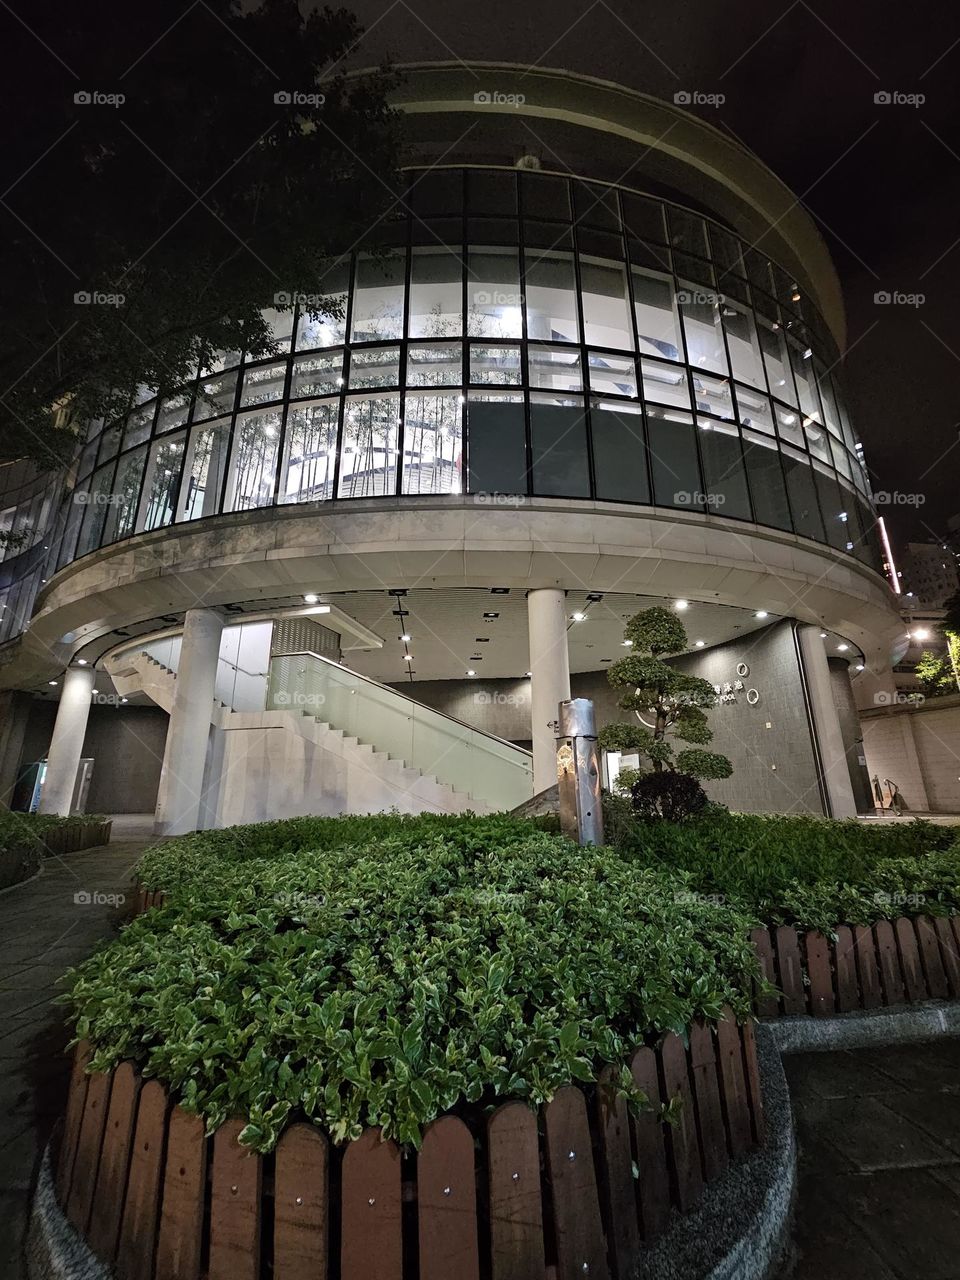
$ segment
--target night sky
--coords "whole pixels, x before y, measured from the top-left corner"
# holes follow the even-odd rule
[[[816,218],[841,274],[848,315],[847,391],[876,489],[914,496],[917,504],[882,507],[896,546],[942,533],[949,515],[960,514],[960,322],[960,6],[944,4],[832,3],[684,0],[683,4],[609,4],[602,0],[486,0],[478,7],[455,0],[356,0],[352,7],[368,30],[353,62],[477,59],[561,67],[619,82],[669,100],[679,88],[726,95],[722,106],[693,109],[749,146],[798,194]],[[922,305],[876,305],[877,291],[925,296]],[[876,92],[926,96],[921,105],[874,103]]]

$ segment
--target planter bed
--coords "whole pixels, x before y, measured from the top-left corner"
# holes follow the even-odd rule
[[[338,1148],[317,1126],[300,1122],[286,1128],[274,1152],[262,1157],[237,1143],[243,1120],[229,1121],[208,1138],[200,1119],[173,1105],[157,1080],[142,1082],[129,1062],[108,1073],[86,1074],[89,1046],[78,1045],[56,1175],[58,1202],[96,1256],[123,1280],[255,1280],[270,1267],[277,1278],[338,1277],[342,1280],[419,1279],[566,1280],[588,1276],[624,1279],[632,1274],[646,1245],[662,1235],[673,1213],[693,1209],[707,1184],[763,1139],[763,1124],[753,1027],[726,1017],[715,1026],[696,1024],[686,1047],[672,1032],[631,1059],[631,1073],[654,1103],[680,1096],[677,1122],[665,1124],[652,1110],[630,1115],[625,1102],[600,1088],[563,1087],[538,1111],[519,1101],[501,1104],[472,1129],[450,1114],[429,1125],[419,1154],[407,1154],[373,1128]]]

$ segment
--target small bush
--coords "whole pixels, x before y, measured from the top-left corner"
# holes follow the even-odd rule
[[[668,1028],[682,1032],[695,1017],[717,1018],[725,1002],[747,1017],[757,964],[747,937],[749,920],[733,910],[694,898],[688,877],[659,869],[641,869],[609,848],[585,848],[536,830],[533,823],[485,818],[299,822],[197,835],[166,844],[143,858],[144,877],[153,887],[174,888],[175,902],[139,917],[112,943],[73,972],[69,997],[79,1034],[95,1044],[95,1070],[129,1059],[164,1082],[214,1127],[233,1114],[248,1116],[243,1142],[267,1151],[287,1121],[301,1115],[322,1124],[340,1141],[376,1124],[403,1142],[419,1143],[421,1128],[451,1108],[468,1118],[504,1097],[547,1100],[562,1083],[593,1080],[605,1063],[624,1064],[631,1049]],[[327,848],[293,848],[306,835],[329,843]],[[348,832],[368,838],[350,846],[330,842]],[[264,843],[283,847],[280,856],[264,856]]]
[[[635,781],[631,789],[633,808],[639,818],[649,821],[657,819],[677,823],[701,813],[708,805],[708,798],[696,778],[691,775],[671,770],[646,774]]]

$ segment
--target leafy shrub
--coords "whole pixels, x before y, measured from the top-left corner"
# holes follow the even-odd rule
[[[875,826],[858,820],[836,821],[810,817],[730,814],[711,805],[700,816],[684,824],[626,822],[622,815],[607,835],[636,865],[666,867],[688,874],[699,893],[715,895],[767,924],[789,923],[830,931],[839,923],[870,923],[879,919],[922,914],[940,915],[960,911],[960,840],[956,829],[920,821]]]
[[[631,791],[634,810],[641,819],[658,819],[676,823],[702,812],[708,802],[708,798],[696,778],[691,775],[670,770],[662,773],[651,773],[642,776],[635,781]]]
[[[286,1122],[299,1114],[325,1125],[337,1141],[357,1135],[363,1125],[379,1125],[402,1142],[418,1143],[422,1125],[451,1108],[468,1117],[504,1096],[543,1101],[565,1082],[593,1080],[604,1063],[624,1063],[631,1048],[666,1029],[681,1031],[697,1016],[716,1018],[726,1002],[745,1017],[757,964],[747,937],[748,920],[737,912],[696,898],[687,875],[641,867],[608,848],[581,848],[512,819],[396,819],[305,820],[209,833],[170,842],[145,856],[141,870],[150,887],[174,888],[175,902],[139,917],[112,943],[73,972],[69,997],[79,1034],[95,1044],[94,1069],[106,1069],[127,1057],[166,1083],[213,1128],[234,1113],[249,1117],[242,1141],[267,1151]],[[294,848],[307,835],[324,847]],[[345,835],[364,838],[351,845],[336,842]]]

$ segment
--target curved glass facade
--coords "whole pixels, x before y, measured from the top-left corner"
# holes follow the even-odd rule
[[[73,469],[75,488],[60,517],[55,567],[138,533],[223,512],[371,496],[467,493],[599,500],[707,512],[801,534],[859,558],[879,571],[882,565],[862,458],[835,375],[836,350],[823,323],[792,277],[722,225],[688,209],[632,191],[538,172],[454,167],[412,173],[408,200],[387,228],[388,251],[376,258],[356,253],[330,268],[324,291],[342,300],[341,318],[314,321],[306,298],[271,314],[279,354],[249,362],[230,352],[178,394],[159,399],[144,390],[123,422],[94,425]]]

